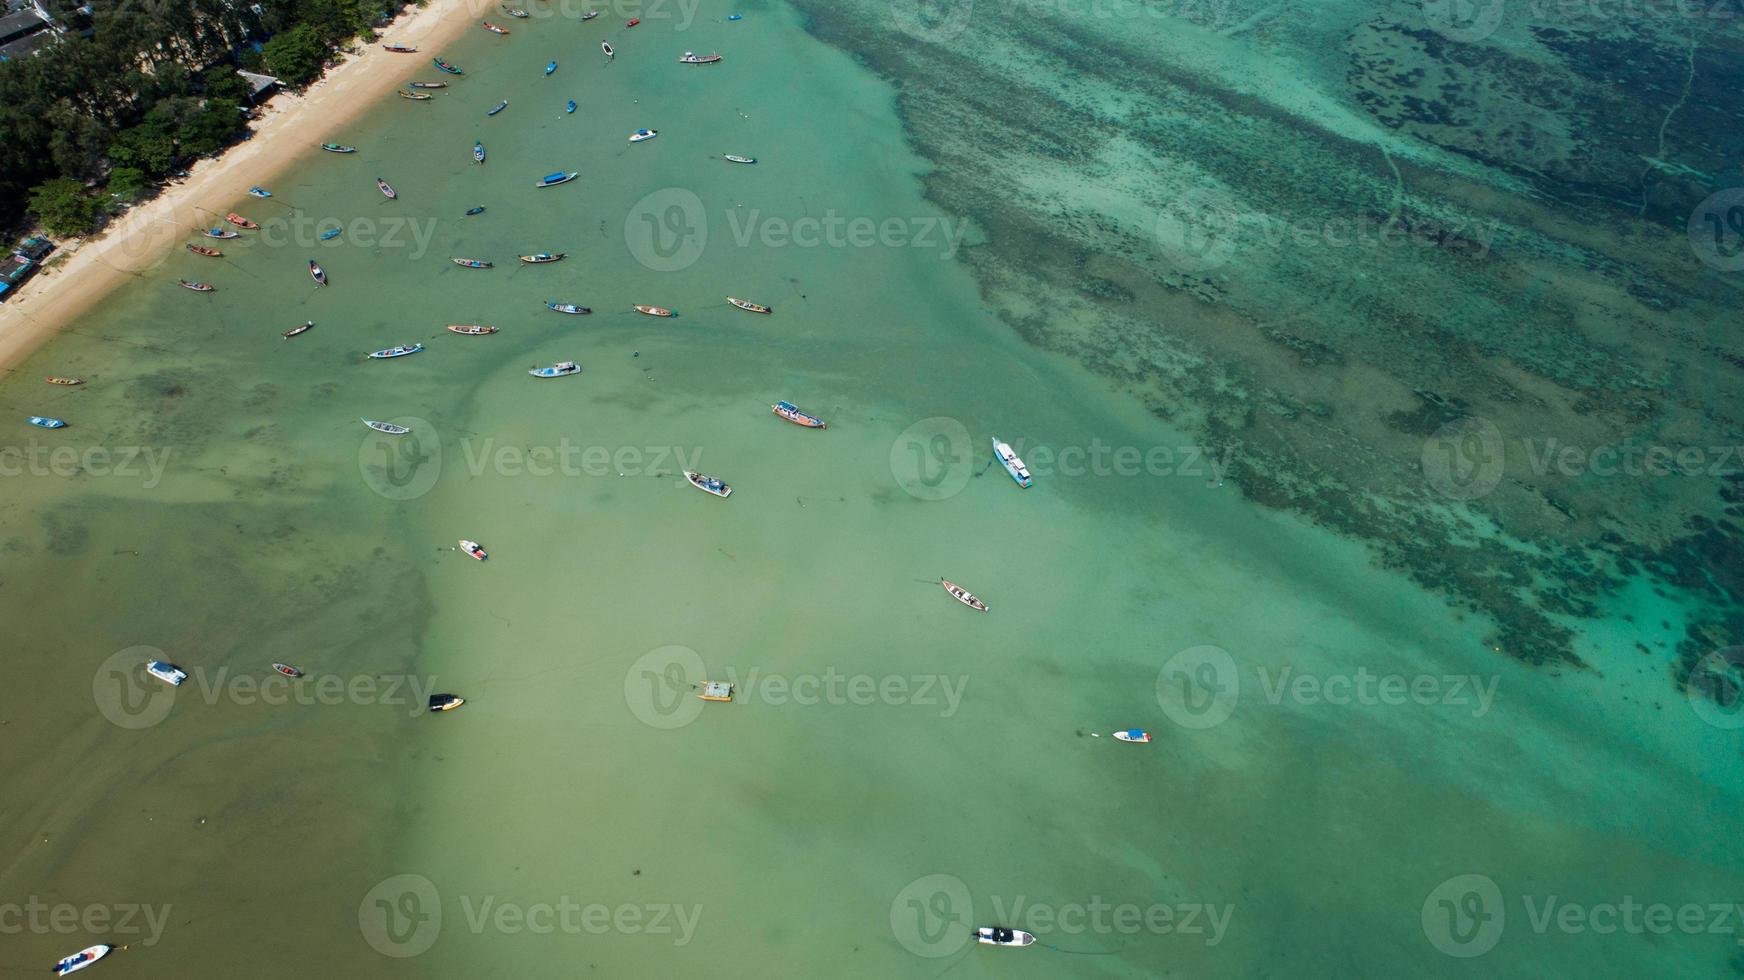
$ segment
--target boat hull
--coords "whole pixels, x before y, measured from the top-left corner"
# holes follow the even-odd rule
[[[993,451],[996,458],[1015,482],[1022,488],[1029,488],[1033,482],[1031,475],[1022,461],[1009,446],[994,437],[992,441]]]

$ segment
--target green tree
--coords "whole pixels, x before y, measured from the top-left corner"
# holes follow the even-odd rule
[[[181,155],[202,155],[212,153],[222,148],[243,125],[243,118],[238,104],[232,100],[215,98],[208,100],[200,110],[186,119],[176,131]]]
[[[176,155],[176,145],[171,131],[166,123],[160,120],[149,120],[118,134],[109,149],[109,160],[118,165],[135,167],[155,177],[159,177],[171,171]]]
[[[309,24],[301,24],[291,30],[275,36],[263,46],[262,55],[263,63],[272,74],[290,85],[299,86],[310,82],[320,74],[328,52],[317,30]]]
[[[108,189],[110,193],[124,200],[135,200],[149,185],[147,175],[138,168],[126,166],[118,166],[109,174]]]
[[[227,99],[239,104],[247,100],[249,93],[248,85],[234,69],[227,65],[221,65],[207,72],[203,78],[204,90],[208,98],[219,99]]]
[[[104,208],[102,202],[86,193],[80,181],[60,176],[44,182],[32,189],[29,195],[28,210],[53,234],[65,236],[81,235],[89,231]]]

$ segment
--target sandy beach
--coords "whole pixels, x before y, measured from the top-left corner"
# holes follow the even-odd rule
[[[467,0],[432,0],[427,6],[410,11],[384,30],[376,43],[364,45],[302,93],[281,92],[270,99],[251,126],[252,136],[216,157],[199,159],[190,169],[190,176],[165,187],[157,197],[126,212],[95,237],[59,242],[55,260],[0,307],[0,371],[8,371],[70,322],[132,276],[136,276],[193,231],[210,224],[211,209],[201,203],[230,200],[254,184],[267,183],[306,150],[329,139],[328,134],[376,102],[373,95],[430,66],[428,58],[470,26],[474,17]],[[419,47],[414,56],[387,52],[380,45],[390,43]]]

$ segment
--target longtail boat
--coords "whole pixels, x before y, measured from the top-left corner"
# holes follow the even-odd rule
[[[691,52],[687,52],[678,59],[681,64],[710,64],[717,63],[723,60],[721,55],[717,54],[712,54],[705,56],[700,56]]]
[[[416,81],[408,83],[409,87],[419,89],[442,89],[446,88],[448,83],[439,81],[433,82],[428,82]]]
[[[510,16],[523,19],[531,17],[528,12],[522,9],[514,7],[504,6],[501,9]]]
[[[727,301],[734,306],[746,311],[763,314],[771,314],[773,310],[769,307],[728,296]]]
[[[574,179],[580,172],[556,172],[540,179],[536,183],[535,187],[546,187],[564,183]]]
[[[438,58],[434,58],[433,63],[438,69],[450,74],[457,75],[464,75],[463,70]]]
[[[327,275],[322,267],[315,260],[311,259],[308,262],[309,271],[312,278],[320,285],[324,286],[328,285],[328,280]]]
[[[190,243],[186,245],[187,250],[196,254],[212,257],[220,257],[222,254],[220,250],[214,248]]]
[[[507,35],[511,32],[507,29],[485,20],[482,25],[485,29],[499,35]]]
[[[314,325],[314,321],[309,321],[304,324],[291,328],[283,333],[283,338],[288,340],[310,330]]]
[[[397,53],[416,53],[418,49],[414,46],[410,46],[395,44],[384,44],[383,47],[386,51]]]
[[[178,279],[179,284],[188,289],[198,292],[210,292],[216,290],[213,285],[201,282],[182,279]]]
[[[210,229],[203,229],[202,233],[207,237],[220,240],[226,240],[240,237],[239,233],[223,229],[219,227],[215,227]]]
[[[356,148],[351,146],[331,143],[320,143],[321,149],[331,152],[347,154],[356,152]]]
[[[822,429],[826,428],[826,424],[817,417],[804,412],[791,403],[783,400],[771,406],[773,413],[791,422],[805,427]]]
[[[479,336],[493,334],[499,329],[495,326],[481,325],[448,325],[446,329],[456,334],[472,336]]]
[[[46,383],[65,386],[73,386],[80,385],[84,383],[83,379],[54,376],[49,376],[45,378]]]
[[[986,612],[989,608],[986,604],[963,588],[941,577],[940,582],[944,589],[954,598],[973,609]]]
[[[405,426],[365,418],[360,420],[369,428],[387,434],[398,435],[410,433],[411,429]]]
[[[567,314],[584,315],[591,313],[591,309],[586,307],[582,307],[575,304],[559,303],[552,301],[547,301],[546,305],[548,309],[553,311]]]
[[[518,256],[521,262],[527,264],[543,264],[556,262],[565,258],[567,253],[539,253],[535,254]]]
[[[397,93],[401,97],[409,100],[422,101],[426,101],[432,99],[430,95],[398,90]]]
[[[732,491],[730,487],[721,480],[695,472],[686,470],[684,475],[690,484],[703,491],[722,498],[729,497]]]
[[[729,162],[741,164],[756,164],[756,158],[730,154],[725,154],[722,158]]]
[[[259,228],[258,224],[236,213],[232,212],[226,214],[226,219],[234,225],[238,227],[251,230],[255,230]]]
[[[658,317],[673,317],[677,315],[675,311],[669,309],[646,305],[642,305],[638,304],[633,307],[635,311],[648,315]]]
[[[476,269],[488,269],[493,267],[493,263],[489,261],[469,258],[451,257],[451,262],[462,267]]]
[[[375,180],[379,189],[383,195],[390,199],[397,199],[397,191],[383,179],[378,176]]]

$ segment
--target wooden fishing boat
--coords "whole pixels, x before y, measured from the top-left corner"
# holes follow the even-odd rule
[[[545,305],[552,311],[568,314],[579,315],[591,314],[591,309],[573,304],[563,303],[559,303],[552,301],[548,301]]]
[[[389,199],[393,199],[397,198],[397,193],[392,186],[378,176],[375,179],[379,190]]]
[[[210,292],[216,290],[213,285],[205,283],[183,279],[178,279],[179,284],[188,289],[198,292]]]
[[[633,133],[628,137],[628,141],[632,143],[637,143],[653,139],[659,135],[658,131],[650,129],[639,129]]]
[[[308,264],[310,275],[319,285],[326,286],[328,283],[328,277],[323,268],[314,259],[309,259]]]
[[[446,329],[456,334],[472,336],[479,336],[497,333],[498,328],[494,326],[480,325],[474,325],[448,325]]]
[[[451,257],[451,262],[462,267],[476,269],[488,269],[494,267],[491,261],[458,257]]]
[[[420,343],[415,343],[411,345],[401,345],[386,349],[371,352],[368,357],[374,359],[389,359],[403,357],[423,351],[425,346]]]
[[[729,162],[740,164],[754,164],[757,162],[755,158],[729,154],[725,154],[722,158]]]
[[[397,93],[401,97],[409,100],[420,101],[432,100],[432,96],[425,94],[421,94],[402,90],[398,90]]]
[[[271,192],[257,185],[249,188],[248,193],[253,196],[264,199],[272,196]]]
[[[275,671],[287,677],[296,678],[304,676],[304,672],[300,669],[287,664],[274,662],[271,666]]]
[[[690,484],[703,491],[722,498],[729,497],[732,491],[730,487],[721,480],[695,472],[686,470],[684,475]]]
[[[58,376],[49,376],[45,378],[46,383],[65,386],[73,386],[80,385],[84,383],[83,379],[62,377]]]
[[[202,233],[207,237],[220,240],[226,240],[240,237],[239,232],[231,231],[216,227],[209,229],[203,229]]]
[[[572,180],[578,176],[579,172],[556,172],[545,177],[536,182],[536,187],[547,187],[565,183]]]
[[[530,18],[530,14],[526,11],[522,9],[514,7],[503,6],[501,9],[510,16],[522,19]]]
[[[415,81],[408,83],[409,87],[419,89],[443,89],[447,87],[448,83],[440,81],[430,82]]]
[[[986,612],[990,607],[965,589],[941,577],[940,582],[944,589],[954,598],[965,605],[978,611]]]
[[[633,307],[635,311],[648,315],[658,317],[674,317],[678,314],[673,310],[653,306],[637,304]]]
[[[365,418],[360,420],[369,428],[386,434],[395,435],[407,434],[411,431],[409,427]]]
[[[566,253],[538,253],[518,256],[521,262],[527,264],[545,264],[559,261],[566,257]]]
[[[383,47],[386,51],[397,53],[416,53],[418,49],[414,46],[409,46],[397,44],[384,44]]]
[[[581,21],[587,21],[599,16],[599,11],[590,10],[582,15],[579,19]]]
[[[485,20],[482,24],[483,28],[496,34],[501,35],[507,35],[512,33],[507,29]]]
[[[495,106],[487,111],[487,116],[493,116],[504,110],[509,104],[508,100],[503,100]]]
[[[337,237],[342,233],[343,228],[333,228],[320,233],[319,238],[323,241],[327,241]]]
[[[567,361],[557,363],[549,367],[531,368],[528,373],[537,378],[552,378],[566,376],[580,373],[581,369],[577,362]]]
[[[222,254],[220,250],[210,247],[190,243],[185,246],[191,252],[201,255],[211,257],[220,257]]]
[[[306,332],[314,326],[314,321],[309,321],[304,324],[294,327],[284,332],[282,336],[287,340]]]
[[[486,156],[486,151],[481,141],[475,141],[475,145],[473,149],[473,155],[475,162],[481,164],[485,162]]]
[[[226,219],[234,225],[241,228],[251,230],[255,230],[259,228],[258,224],[236,213],[232,212],[226,214]]]
[[[455,75],[463,75],[464,71],[458,67],[450,64],[439,58],[434,58],[433,62],[436,68],[447,73]]]
[[[347,154],[356,152],[356,148],[351,146],[331,143],[320,143],[321,149],[331,152]]]
[[[769,307],[728,296],[727,301],[731,304],[743,310],[756,313],[765,314],[771,314],[773,310]]]
[[[472,216],[483,213],[486,209],[482,206],[471,208],[465,212],[465,216]]]
[[[678,59],[681,64],[709,64],[718,63],[724,59],[718,54],[712,54],[705,56],[700,56],[690,52],[686,52]]]
[[[793,404],[783,400],[771,406],[773,413],[789,421],[804,427],[823,429],[827,426],[821,419],[800,410]]]
[[[63,420],[51,417],[33,416],[27,416],[27,423],[41,428],[50,429],[56,429],[66,427],[67,423]]]

